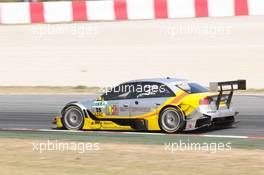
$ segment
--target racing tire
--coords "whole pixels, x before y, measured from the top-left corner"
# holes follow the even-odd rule
[[[62,120],[63,126],[68,130],[78,130],[82,129],[84,122],[84,116],[82,111],[79,107],[75,106],[68,106],[70,107],[66,108],[62,115],[63,115]]]
[[[176,108],[172,107],[168,107],[163,110],[162,111],[159,116],[159,124],[160,128],[163,132],[170,133],[174,133],[179,132],[183,130],[185,126],[185,123],[184,118],[182,112],[181,112]]]

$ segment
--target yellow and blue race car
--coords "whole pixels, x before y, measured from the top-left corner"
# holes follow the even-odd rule
[[[211,92],[206,88],[196,83],[182,79],[170,78],[161,78],[159,79],[149,79],[135,80],[123,83],[107,91],[96,99],[91,101],[77,101],[68,103],[61,111],[61,115],[55,118],[54,123],[56,128],[72,130],[121,130],[144,131],[161,131],[171,133],[193,130],[214,125],[231,125],[237,121],[237,116],[238,112],[231,106],[231,102],[234,90],[246,90],[246,81],[244,80],[211,83],[209,88],[215,92]]]

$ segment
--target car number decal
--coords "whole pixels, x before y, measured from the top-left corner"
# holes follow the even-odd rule
[[[104,108],[105,109],[107,105],[107,102],[105,101],[94,101],[93,105],[92,106],[93,110],[93,114],[96,116],[105,116],[105,112]]]

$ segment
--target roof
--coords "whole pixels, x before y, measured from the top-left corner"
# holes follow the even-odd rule
[[[178,83],[187,81],[186,79],[182,79],[174,78],[166,77],[168,78],[156,78],[144,79],[140,79],[132,80],[125,83],[141,82],[156,82],[166,84],[175,83],[179,82]]]

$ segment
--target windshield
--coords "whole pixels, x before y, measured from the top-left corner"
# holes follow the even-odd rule
[[[208,89],[196,83],[185,83],[184,85],[180,84],[182,85],[177,85],[177,87],[189,93],[199,93],[208,92]]]

